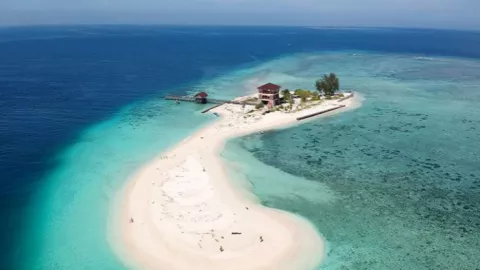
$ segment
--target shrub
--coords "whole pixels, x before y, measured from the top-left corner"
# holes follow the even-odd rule
[[[312,92],[307,90],[301,89],[296,89],[294,93],[295,95],[300,97],[301,98],[305,97],[306,98],[310,97],[312,94]]]
[[[264,104],[263,103],[259,103],[255,105],[255,109],[260,109],[264,107]]]
[[[252,97],[245,99],[245,102],[251,102],[258,101],[258,97]]]

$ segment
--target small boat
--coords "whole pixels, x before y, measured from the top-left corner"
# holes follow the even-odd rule
[[[219,117],[219,114],[216,112],[213,113],[213,114],[218,117]]]

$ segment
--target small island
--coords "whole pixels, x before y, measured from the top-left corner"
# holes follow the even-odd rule
[[[248,96],[238,98],[234,100],[243,103],[244,108],[248,104],[255,104],[254,108],[250,107],[248,108],[252,109],[248,112],[253,112],[254,110],[261,111],[265,114],[278,111],[286,113],[297,113],[309,109],[317,107],[323,104],[327,101],[333,101],[341,102],[354,96],[351,91],[343,92],[339,92],[339,79],[333,72],[314,82],[316,90],[298,89],[294,91],[287,89],[280,90],[282,86],[271,83],[267,83],[257,88],[259,95],[255,94]],[[323,113],[320,110],[318,114],[312,113],[311,116],[317,115]],[[296,120],[301,120],[309,117],[300,117]],[[345,106],[339,105],[336,109],[344,107]],[[332,102],[328,104],[333,104]]]
[[[121,200],[121,212],[114,224],[121,224],[119,236],[125,249],[121,254],[129,254],[129,262],[143,269],[191,269],[192,264],[198,270],[289,269],[312,269],[319,265],[322,259],[317,254],[324,254],[324,242],[321,236],[310,222],[294,214],[263,206],[248,189],[241,188],[231,180],[220,155],[226,141],[231,138],[293,125],[308,116],[338,112],[361,106],[361,98],[351,92],[340,92],[337,77],[330,73],[315,83],[316,91],[301,89],[290,91],[270,82],[259,87],[257,93],[225,102],[220,100],[210,111],[220,117],[168,151],[161,154],[138,172],[129,183]],[[191,102],[216,102],[208,99],[206,93],[184,99]]]

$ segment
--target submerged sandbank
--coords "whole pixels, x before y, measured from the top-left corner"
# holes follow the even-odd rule
[[[116,249],[120,249],[120,256],[131,265],[143,269],[311,269],[321,263],[324,248],[323,239],[311,224],[303,218],[290,213],[262,206],[249,190],[240,189],[229,180],[219,153],[228,139],[239,136],[297,124],[296,118],[310,112],[283,113],[278,111],[264,115],[244,113],[240,105],[223,105],[212,110],[221,116],[219,120],[197,132],[154,160],[143,168],[135,175],[119,198],[118,212],[112,225],[117,233],[114,243]],[[359,107],[362,98],[357,96],[342,102],[347,107],[325,114],[327,115]],[[331,100],[316,106],[315,110],[322,110],[337,105],[337,101]]]

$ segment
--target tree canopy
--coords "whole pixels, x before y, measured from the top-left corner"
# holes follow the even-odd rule
[[[310,91],[302,89],[298,89],[294,91],[294,94],[299,97],[302,98],[307,98],[311,96],[313,94]]]
[[[288,100],[291,99],[291,94],[289,90],[287,89],[285,89],[281,91],[282,95],[284,99],[284,100]]]
[[[324,75],[322,79],[317,80],[315,85],[317,90],[320,92],[323,92],[326,96],[330,96],[334,95],[335,91],[339,90],[339,80],[337,76],[333,73],[331,73],[327,75]]]

